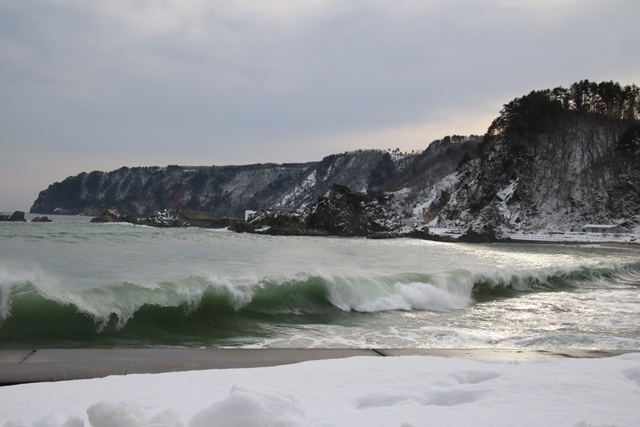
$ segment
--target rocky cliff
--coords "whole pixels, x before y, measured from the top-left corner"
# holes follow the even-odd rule
[[[640,92],[636,86],[623,87],[611,82],[595,83],[584,81],[565,89],[534,91],[505,105],[498,118],[493,121],[473,158],[466,158],[441,191],[441,199],[446,199],[433,222],[433,226],[470,228],[478,232],[488,232],[499,238],[510,232],[539,230],[578,231],[587,223],[618,224],[630,231],[640,224]]]
[[[456,227],[499,239],[514,231],[551,230],[566,231],[579,230],[587,223],[618,224],[630,231],[640,228],[640,89],[634,85],[624,87],[612,82],[593,83],[585,80],[568,88],[534,91],[505,105],[484,136],[453,136],[434,141],[422,152],[403,153],[398,150],[362,150],[331,155],[317,162],[298,164],[265,164],[233,166],[122,168],[115,171],[83,173],[53,184],[41,192],[31,209],[31,213],[57,213],[95,215],[112,205],[131,215],[142,217],[173,207],[173,194],[177,196],[184,210],[212,212],[221,217],[243,218],[245,210],[276,209],[300,214],[331,228],[330,217],[340,218],[341,213],[317,210],[318,202],[329,197],[342,197],[334,184],[342,185],[377,202],[372,204],[359,200],[345,206],[367,206],[365,210],[351,212],[344,220],[355,221],[369,232],[375,231],[377,221],[405,218],[425,219],[433,227]]]
[[[398,191],[403,188],[418,190],[406,190],[400,212],[410,215],[414,199],[407,194],[418,196],[424,183],[436,181],[453,172],[464,154],[475,149],[478,138],[448,138],[432,143],[423,153],[402,153],[398,151],[362,150],[331,155],[320,161],[300,164],[262,164],[239,166],[214,166],[186,167],[180,166],[123,168],[109,172],[82,173],[53,184],[39,194],[30,211],[39,213],[99,215],[107,206],[116,206],[123,212],[140,217],[150,216],[155,212],[174,207],[173,194],[177,197],[184,210],[212,212],[221,217],[244,218],[244,210],[277,209],[300,212],[329,191],[333,184],[345,185],[358,192]]]

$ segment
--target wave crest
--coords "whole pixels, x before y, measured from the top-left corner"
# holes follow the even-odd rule
[[[65,289],[55,280],[36,270],[29,272],[9,272],[0,270],[0,344],[5,347],[54,343],[57,347],[73,346],[78,342],[105,345],[129,344],[140,345],[189,345],[188,340],[222,339],[269,334],[268,329],[279,324],[306,324],[339,322],[351,313],[373,313],[394,310],[416,310],[440,312],[463,309],[476,302],[516,296],[524,292],[568,290],[581,286],[614,281],[639,283],[640,267],[640,263],[616,269],[607,267],[512,272],[502,271],[477,273],[461,270],[435,275],[412,273],[375,277],[351,277],[321,273],[303,273],[287,278],[240,279],[194,276],[177,281],[148,284],[125,282],[84,289]]]

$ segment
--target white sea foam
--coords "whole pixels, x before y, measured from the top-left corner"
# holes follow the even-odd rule
[[[373,312],[395,310],[414,310],[447,311],[453,309],[459,309],[467,307],[472,301],[470,294],[465,295],[453,293],[435,286],[429,283],[416,283],[402,284],[398,283],[393,286],[393,291],[390,295],[379,297],[373,300],[353,305],[353,310],[364,312]]]
[[[370,345],[422,347],[429,346],[462,346],[553,345],[553,335],[568,329],[577,336],[609,336],[607,343],[617,348],[637,348],[638,336],[635,326],[638,301],[630,297],[638,284],[637,256],[634,252],[546,245],[489,245],[449,244],[410,239],[377,240],[263,236],[232,233],[215,233],[194,229],[159,229],[139,227],[96,226],[85,222],[64,223],[55,222],[45,227],[22,227],[17,234],[14,227],[0,229],[0,316],[8,317],[14,309],[37,335],[40,316],[57,301],[60,308],[56,313],[59,319],[91,317],[100,328],[90,337],[99,343],[105,335],[143,337],[147,322],[181,316],[187,323],[205,321],[255,326],[229,332],[230,340],[195,343],[186,336],[184,345],[287,346],[286,338],[313,346]],[[20,284],[25,284],[30,296],[13,300]],[[501,298],[512,291],[524,291],[521,298]],[[549,334],[549,340],[527,340],[537,334]],[[609,270],[631,265],[614,278]],[[473,297],[487,299],[491,304],[474,304]],[[500,336],[483,335],[485,327]],[[538,296],[529,290],[548,291]],[[600,268],[608,271],[597,278]],[[497,289],[510,288],[502,294]],[[29,316],[30,309],[39,316]]]
[[[20,284],[31,283],[35,284],[36,283],[44,285],[50,284],[54,281],[52,276],[43,272],[37,264],[33,263],[24,264],[0,262],[0,287],[6,288]]]

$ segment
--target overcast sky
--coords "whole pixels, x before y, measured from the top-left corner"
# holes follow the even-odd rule
[[[581,79],[616,81],[622,84],[640,83],[640,57],[638,53],[640,0],[404,0],[382,1],[346,0],[90,0],[2,0],[0,4],[0,211],[28,210],[38,194],[50,184],[84,171],[111,170],[124,166],[211,165],[313,161],[334,153],[367,148],[422,150],[432,141],[451,134],[483,134],[505,103],[532,90],[566,86]]]

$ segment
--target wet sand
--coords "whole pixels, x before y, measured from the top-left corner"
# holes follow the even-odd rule
[[[234,349],[169,349],[165,348],[143,349],[122,349],[52,349],[30,350],[0,350],[0,385],[8,385],[39,382],[99,378],[114,375],[124,375],[214,369],[250,368],[282,365],[314,360],[335,359],[358,356],[382,357],[415,356],[454,357],[480,361],[519,361],[555,358],[596,358],[616,356],[634,351],[602,350],[514,350],[492,349]]]

